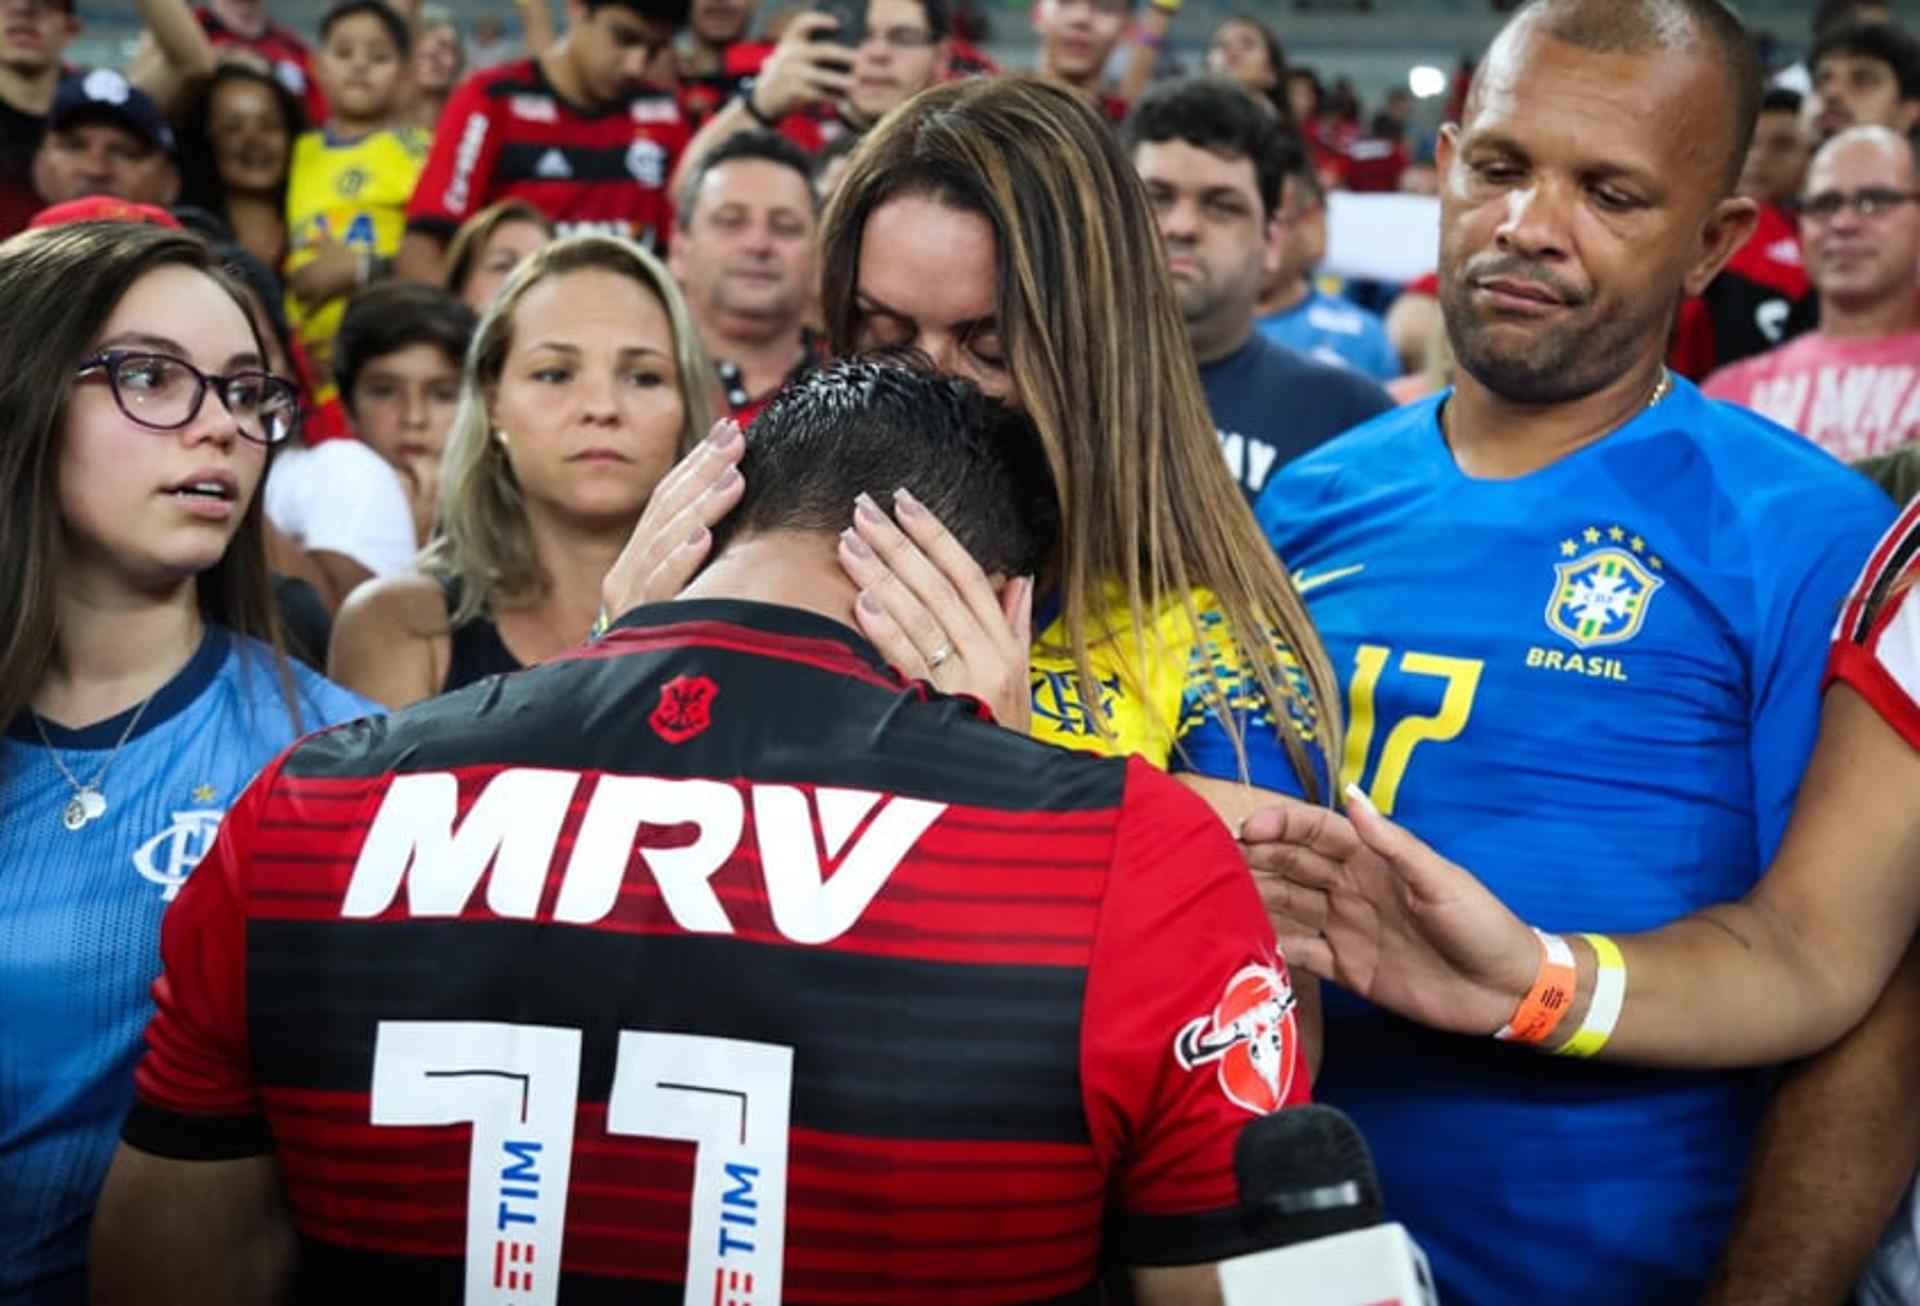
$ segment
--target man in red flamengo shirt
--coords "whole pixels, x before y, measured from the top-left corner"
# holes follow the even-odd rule
[[[309,127],[316,127],[329,121],[326,100],[313,74],[309,46],[298,34],[270,19],[264,0],[212,0],[209,4],[194,11],[202,29],[216,49],[238,48],[248,50],[263,60],[268,71],[303,104]]]
[[[990,721],[982,704],[901,681],[853,627],[856,593],[836,557],[853,499],[873,530],[930,509],[993,577],[1025,576],[1054,549],[1056,501],[1033,425],[962,381],[859,360],[830,365],[775,397],[747,436],[743,491],[706,570],[679,600],[635,609],[584,651],[296,745],[250,787],[166,917],[157,1006],[129,1120],[96,1217],[92,1265],[95,1304],[252,1300],[297,1284],[306,1301],[547,1305],[557,1300],[979,1303],[1089,1299],[1102,1258],[1129,1266],[1140,1302],[1202,1301],[1218,1291],[1210,1263],[1254,1249],[1236,1200],[1232,1151],[1247,1122],[1308,1097],[1290,983],[1240,851],[1204,802],[1140,759],[1100,758],[1043,744]]]
[[[665,248],[673,216],[668,184],[689,137],[675,93],[646,83],[646,69],[667,47],[687,16],[688,0],[569,0],[567,33],[541,54],[475,73],[454,92],[439,120],[434,145],[408,209],[408,229],[395,263],[398,275],[438,283],[445,245],[463,220],[507,197],[527,200],[546,213],[563,235],[594,230]]]

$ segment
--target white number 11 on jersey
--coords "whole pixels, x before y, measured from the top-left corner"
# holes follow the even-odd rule
[[[577,1029],[484,1022],[380,1022],[375,1050],[370,1121],[378,1126],[472,1123],[465,1284],[467,1306],[551,1306],[556,1302],[583,1038]],[[622,1031],[607,1110],[609,1133],[685,1140],[696,1144],[685,1296],[687,1305],[754,1306],[780,1301],[793,1050],[783,1046],[694,1035]]]

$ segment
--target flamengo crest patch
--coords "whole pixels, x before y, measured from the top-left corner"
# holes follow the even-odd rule
[[[661,739],[668,743],[677,745],[695,737],[706,730],[711,723],[711,706],[719,691],[717,685],[709,677],[680,675],[671,679],[661,687],[659,702],[649,718],[649,725]]]

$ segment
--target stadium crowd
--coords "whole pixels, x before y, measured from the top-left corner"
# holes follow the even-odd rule
[[[1920,46],[1886,2],[1822,0],[1798,61],[1775,68],[1722,0],[1528,0],[1452,82],[1437,132],[1398,89],[1367,114],[1341,70],[1292,63],[1268,15],[1224,21],[1195,70],[1167,58],[1181,0],[1036,0],[1032,68],[1000,69],[949,0],[566,0],[516,0],[518,40],[418,0],[336,0],[312,33],[283,27],[261,0],[135,0],[144,33],[126,68],[76,66],[74,0],[0,0],[0,1140],[0,1303],[1220,1301],[1215,1265],[1267,1247],[1234,1157],[1248,1123],[1317,1100],[1353,1117],[1446,1302],[1920,1303],[1920,285]],[[1326,264],[1354,202],[1426,196],[1417,278],[1343,281]]]

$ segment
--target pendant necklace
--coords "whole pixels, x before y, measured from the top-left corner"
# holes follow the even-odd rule
[[[106,813],[109,804],[101,788],[108,771],[121,749],[127,742],[154,696],[150,694],[138,707],[92,781],[81,782],[64,762],[47,734],[39,714],[28,709],[36,729],[54,765],[73,791],[73,796],[62,808],[62,824],[67,831],[76,832]]]

